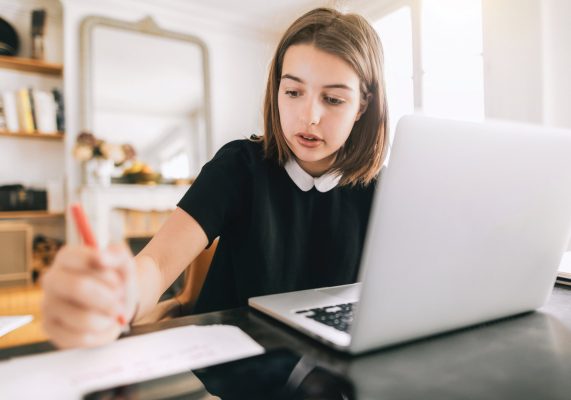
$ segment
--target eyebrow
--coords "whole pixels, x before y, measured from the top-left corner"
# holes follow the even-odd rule
[[[347,85],[343,84],[332,84],[323,86],[325,88],[336,88],[343,89],[351,91],[353,91],[353,89]],[[288,79],[304,84],[306,83],[300,78],[289,74],[284,74],[281,78],[281,80],[286,79]]]

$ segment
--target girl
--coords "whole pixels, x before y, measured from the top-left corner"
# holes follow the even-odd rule
[[[44,280],[44,326],[53,342],[60,347],[91,346],[107,343],[118,337],[122,326],[116,321],[140,319],[153,309],[160,296],[199,253],[219,237],[219,243],[204,285],[194,309],[198,313],[246,305],[249,297],[273,293],[352,283],[356,281],[373,193],[388,143],[386,102],[382,74],[382,53],[380,41],[373,28],[361,16],[320,8],[307,13],[292,24],[281,39],[271,65],[264,104],[264,136],[227,143],[204,167],[169,219],[151,241],[134,259],[124,247],[113,246],[101,253],[85,247],[67,247],[61,250]],[[131,303],[125,304],[126,287],[138,287]]]

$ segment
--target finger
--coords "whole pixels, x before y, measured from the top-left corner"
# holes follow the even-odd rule
[[[111,316],[92,310],[86,309],[64,300],[55,298],[50,303],[50,307],[58,312],[46,312],[47,316],[52,316],[60,321],[62,325],[67,327],[71,330],[78,333],[99,333],[113,328],[117,323],[117,319]]]
[[[99,254],[97,250],[82,246],[64,246],[56,255],[53,265],[54,267],[75,270],[83,270],[90,268],[100,269],[104,267],[101,263]]]
[[[84,273],[91,272],[98,272],[99,274],[92,275],[112,288],[115,288],[122,284],[119,276],[111,270],[114,268],[107,267],[101,261],[101,254],[93,250],[94,249],[79,247],[67,247],[59,252],[51,269],[57,270],[61,268],[66,270]]]
[[[70,329],[66,326],[58,319],[53,317],[43,319],[43,327],[45,332],[53,343],[59,348],[93,347],[109,343],[116,339],[120,333],[120,329],[117,324],[113,327],[103,332],[93,333],[80,333]]]
[[[114,316],[123,311],[123,305],[124,291],[118,288],[113,289],[88,274],[73,273],[69,271],[61,270],[46,274],[43,282],[45,295],[45,301],[51,301],[58,298],[70,302],[87,309],[92,309],[110,316]]]
[[[113,290],[120,290],[123,284],[122,276],[116,272],[118,271],[105,269],[106,270],[94,270],[86,271],[87,274],[93,278],[99,280],[99,281]]]
[[[119,270],[124,278],[125,273],[122,271],[127,263],[133,258],[132,253],[126,245],[117,243],[118,244],[111,244],[107,249],[103,250],[100,254],[100,261],[106,268],[111,269]]]

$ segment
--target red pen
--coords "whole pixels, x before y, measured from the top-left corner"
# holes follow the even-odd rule
[[[75,203],[70,206],[71,212],[75,222],[76,226],[81,237],[85,245],[94,249],[98,249],[97,243],[94,236],[90,226],[87,218],[82,207],[80,203]],[[124,315],[119,315],[117,318],[118,322],[123,326],[125,326],[126,322]]]
[[[86,216],[80,203],[75,203],[70,206],[73,217],[80,235],[85,245],[92,248],[97,249],[98,246]]]

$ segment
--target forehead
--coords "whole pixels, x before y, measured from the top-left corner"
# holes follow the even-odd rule
[[[355,88],[359,88],[359,80],[358,76],[351,66],[344,60],[341,57],[317,48],[311,44],[297,44],[289,47],[284,54],[282,69],[282,75],[289,74],[297,77],[309,84],[318,84],[322,85],[339,84],[344,84]]]

